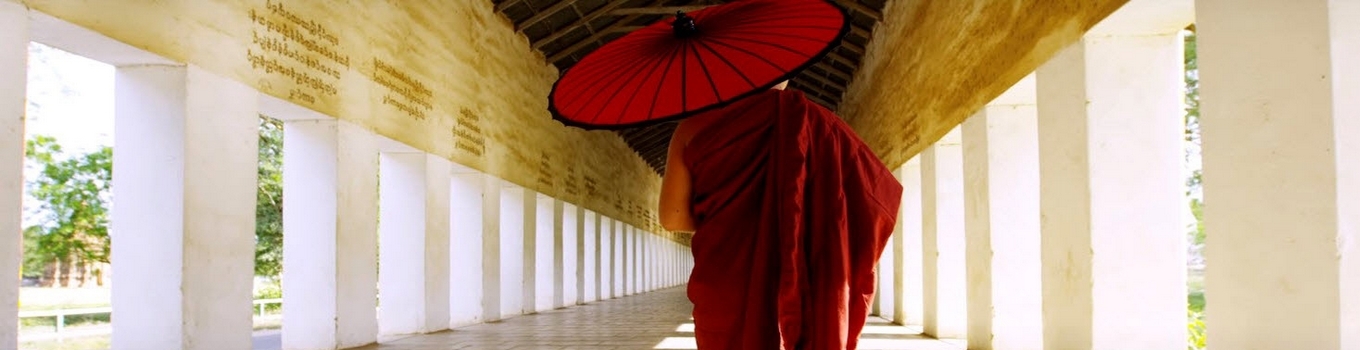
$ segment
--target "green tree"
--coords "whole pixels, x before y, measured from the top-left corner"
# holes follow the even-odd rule
[[[259,123],[259,164],[257,190],[255,272],[257,276],[276,277],[282,272],[282,246],[283,242],[282,213],[283,208],[282,197],[282,176],[283,128],[281,121],[261,115]]]
[[[88,264],[109,263],[108,206],[112,173],[112,149],[106,146],[94,152],[68,157],[53,137],[38,135],[26,141],[25,156],[40,168],[36,179],[28,184],[31,195],[41,203],[41,216],[38,224],[25,228],[25,275],[32,275],[36,272],[46,275],[52,267],[60,269],[55,277],[65,285],[73,267],[83,280]],[[102,271],[93,271],[97,277],[102,277]]]

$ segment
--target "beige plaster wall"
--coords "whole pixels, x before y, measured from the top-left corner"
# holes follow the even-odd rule
[[[840,113],[890,167],[898,167],[938,140],[973,113],[1039,67],[1062,48],[1078,40],[1087,30],[1125,4],[1128,0],[890,0],[884,11],[883,20],[875,30],[862,65],[847,93]]]
[[[176,61],[194,64],[272,95],[361,126],[376,133],[517,184],[654,231],[662,231],[656,223],[654,211],[660,179],[617,135],[603,131],[588,132],[555,123],[547,112],[547,97],[558,72],[485,0],[334,1],[330,0],[19,0],[31,8]]]

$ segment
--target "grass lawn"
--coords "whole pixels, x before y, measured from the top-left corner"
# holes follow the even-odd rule
[[[107,307],[111,305],[111,292],[109,288],[20,288],[20,311],[28,311],[62,309]]]
[[[1193,274],[1193,273],[1188,276],[1188,296],[1189,310],[1197,312],[1202,312],[1205,306],[1204,283],[1204,279],[1202,274]]]
[[[68,339],[62,342],[52,341],[27,342],[19,344],[19,349],[26,350],[75,350],[98,349],[106,349],[110,348],[110,336],[105,335],[103,336],[95,336],[72,339]]]

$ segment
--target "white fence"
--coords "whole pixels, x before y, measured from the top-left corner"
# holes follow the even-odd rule
[[[101,308],[62,309],[56,310],[44,310],[20,312],[17,317],[21,319],[28,318],[55,318],[55,336],[60,338],[65,329],[66,316],[94,315],[101,314],[112,314],[112,307],[103,307]],[[253,301],[253,305],[257,310],[259,316],[265,316],[266,306],[272,304],[281,304],[283,299],[261,299]]]

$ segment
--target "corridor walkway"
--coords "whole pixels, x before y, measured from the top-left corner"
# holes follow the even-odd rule
[[[649,293],[536,314],[511,318],[502,322],[476,325],[428,335],[384,339],[380,345],[361,348],[367,350],[481,349],[489,350],[556,349],[695,349],[689,314],[691,307],[685,295],[685,288],[681,286]],[[866,329],[860,349],[957,350],[963,346],[918,336],[919,329],[897,326],[875,319]]]

